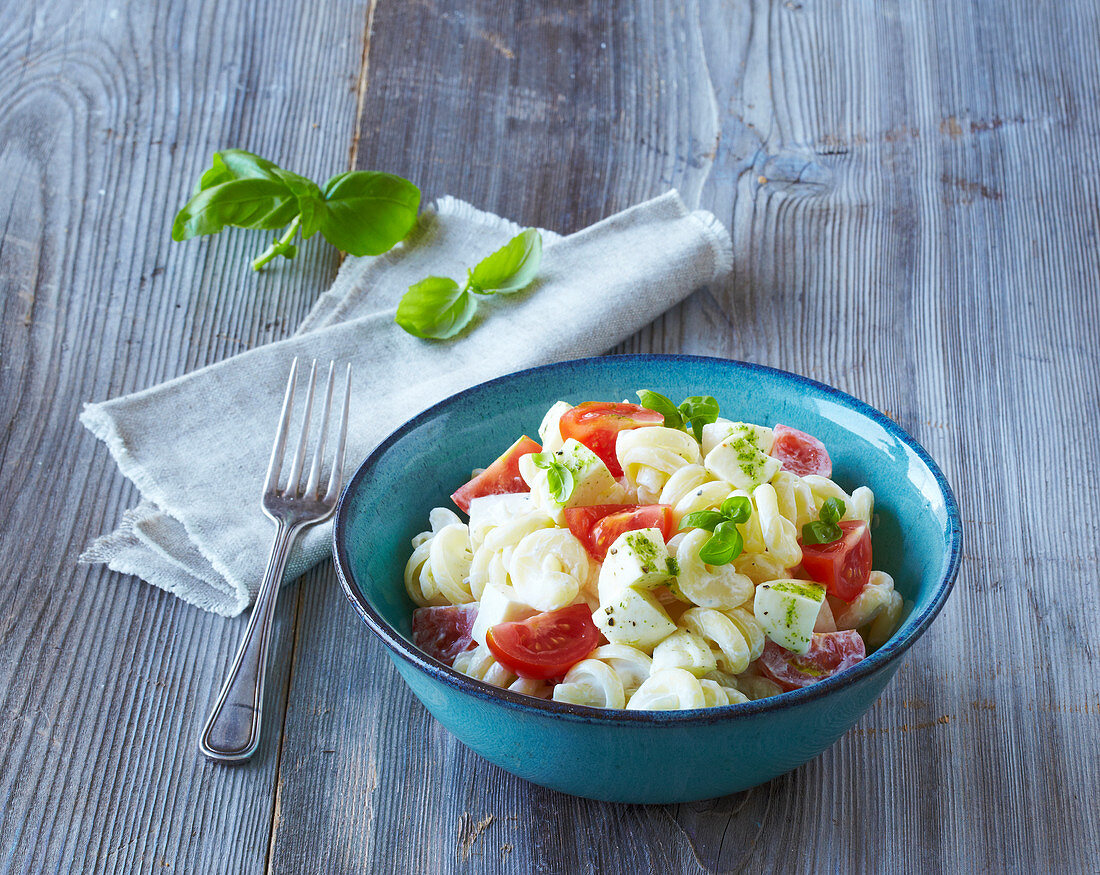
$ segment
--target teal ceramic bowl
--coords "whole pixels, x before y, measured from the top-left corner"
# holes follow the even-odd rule
[[[335,562],[343,588],[355,609],[384,645],[402,677],[435,718],[466,745],[501,768],[537,784],[584,797],[634,803],[673,803],[721,796],[765,782],[819,755],[860,718],[895,674],[903,654],[931,624],[951,590],[960,559],[961,531],[956,502],[944,477],[925,451],[895,423],[864,403],[816,381],[762,366],[718,359],[683,356],[620,356],[578,360],[522,371],[477,386],[449,398],[406,423],[378,447],[352,477],[337,508],[334,530]],[[410,642],[412,605],[403,588],[403,571],[413,536],[424,529],[430,508],[449,505],[448,494],[523,432],[534,434],[546,409],[556,400],[631,400],[642,387],[676,398],[711,393],[729,418],[771,425],[778,421],[818,436],[831,451],[835,479],[848,490],[865,483],[876,493],[877,526],[873,530],[874,566],[891,574],[912,609],[890,641],[851,669],[811,687],[759,701],[700,710],[669,712],[608,711],[528,698],[470,679],[420,652]]]

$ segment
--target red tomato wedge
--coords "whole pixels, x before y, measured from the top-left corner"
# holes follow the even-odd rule
[[[478,604],[423,607],[414,610],[412,616],[412,643],[429,655],[451,667],[456,656],[474,646],[471,633],[478,610]]]
[[[832,676],[856,664],[866,656],[864,641],[854,629],[840,632],[814,633],[809,652],[802,655],[796,654],[768,640],[758,662],[763,673],[786,691],[806,687]]]
[[[593,451],[605,464],[616,479],[624,474],[616,458],[615,447],[617,435],[621,431],[642,427],[663,425],[664,419],[662,414],[635,404],[627,403],[585,402],[574,407],[564,413],[559,420],[559,430],[563,439],[573,438]]]
[[[812,474],[830,477],[832,472],[832,464],[831,459],[823,443],[811,435],[781,424],[774,427],[775,439],[770,454],[782,462],[783,468],[799,476]]]
[[[462,511],[468,513],[471,499],[487,495],[529,492],[529,488],[519,472],[519,458],[524,455],[541,452],[541,445],[524,435],[483,471],[453,493],[450,497]]]
[[[872,551],[870,532],[866,523],[862,521],[841,521],[839,525],[843,534],[839,540],[826,544],[804,544],[799,540],[803,554],[802,567],[812,579],[824,585],[828,593],[848,602],[852,601],[867,583],[871,569]]]
[[[674,526],[672,506],[656,504],[639,506],[627,505],[602,505],[564,509],[566,524],[574,536],[582,542],[593,558],[603,563],[608,549],[623,532],[647,528],[659,528],[666,543],[674,532]]]
[[[587,605],[575,604],[558,610],[541,613],[522,621],[507,622],[491,627],[486,634],[486,644],[499,663],[523,678],[543,680],[561,676],[574,664],[587,656],[598,644],[599,634]]]

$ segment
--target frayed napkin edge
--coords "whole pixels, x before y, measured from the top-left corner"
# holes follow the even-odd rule
[[[122,475],[134,483],[144,498],[156,505],[163,507],[156,481],[134,461],[114,421],[102,408],[107,402],[89,402],[84,404],[78,419],[95,437],[104,443]],[[235,580],[226,566],[201,548],[199,541],[183,522],[177,519],[196,548],[225,582],[225,601],[195,599],[193,591],[184,590],[178,585],[160,579],[160,575],[137,575],[148,582],[194,605],[227,617],[238,616],[252,601],[246,586]],[[148,540],[139,537],[134,526],[136,517],[126,518],[132,509],[124,512],[122,521],[117,529],[94,540],[78,558],[80,564],[104,564],[118,573],[135,573],[123,564],[106,558],[105,551],[116,534],[135,539],[148,546]],[[154,550],[162,560],[174,565],[181,565],[161,549]]]

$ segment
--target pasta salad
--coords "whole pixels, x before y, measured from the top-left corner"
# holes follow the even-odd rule
[[[848,493],[831,479],[832,461],[818,439],[781,423],[771,427],[721,418],[715,398],[695,395],[678,404],[656,392],[638,391],[641,403],[557,402],[546,412],[535,441],[525,435],[451,496],[460,514],[440,506],[429,513],[429,529],[415,536],[403,577],[414,609],[412,641],[428,654],[470,677],[526,695],[601,708],[644,710],[692,709],[749,701],[810,685],[852,666],[889,638],[901,620],[904,604],[889,575],[871,568],[874,495],[863,485]]]

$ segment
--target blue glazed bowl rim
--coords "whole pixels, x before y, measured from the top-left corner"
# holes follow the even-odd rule
[[[334,561],[341,586],[357,613],[393,654],[420,671],[451,688],[481,700],[519,711],[542,713],[581,722],[685,727],[718,723],[797,708],[854,685],[899,659],[921,636],[941,610],[954,585],[961,559],[962,531],[958,505],[946,478],[926,450],[894,421],[866,403],[838,389],[804,376],[765,365],[722,358],[679,354],[627,354],[572,359],[520,370],[471,386],[427,408],[398,428],[372,451],[345,486],[336,509],[333,530]],[[889,642],[844,672],[802,689],[759,700],[702,709],[675,711],[645,711],[613,710],[543,700],[498,688],[467,676],[424,654],[389,625],[352,583],[351,565],[346,549],[347,501],[386,451],[397,441],[467,395],[484,391],[522,376],[619,361],[640,361],[662,363],[697,363],[780,377],[812,389],[869,418],[912,450],[929,470],[943,496],[947,517],[948,559],[929,605],[918,615],[905,618],[906,635],[893,637]]]

